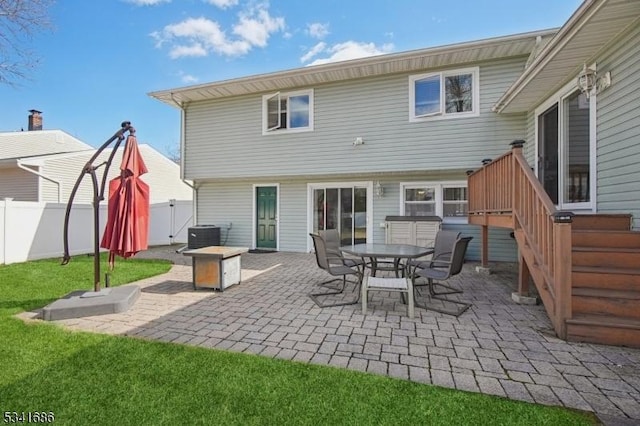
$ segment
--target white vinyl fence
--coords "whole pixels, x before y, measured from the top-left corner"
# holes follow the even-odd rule
[[[45,258],[63,257],[63,232],[66,204],[13,201],[9,199],[0,200],[0,264],[7,264]],[[172,200],[165,203],[151,204],[148,242],[149,246],[188,242],[188,227],[192,226],[193,214],[193,205],[191,200]],[[69,223],[69,249],[71,255],[93,253],[94,245],[93,207],[89,204],[77,204],[72,207]],[[104,230],[107,214],[107,202],[100,204],[100,239]]]

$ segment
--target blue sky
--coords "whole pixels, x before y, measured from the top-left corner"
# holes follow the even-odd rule
[[[269,1],[221,0],[58,0],[49,12],[54,30],[39,35],[29,44],[42,61],[17,87],[0,85],[0,131],[15,131],[27,127],[28,109],[43,110],[44,129],[61,129],[94,146],[99,146],[117,130],[121,121],[130,120],[136,128],[139,142],[149,144],[164,153],[178,150],[180,123],[178,110],[148,97],[148,92],[295,68],[331,61],[424,48],[562,26],[580,4],[582,0],[460,0],[456,1],[414,0],[273,0]]]

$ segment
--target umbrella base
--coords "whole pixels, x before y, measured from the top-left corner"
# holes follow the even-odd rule
[[[99,315],[118,313],[126,311],[133,305],[140,295],[140,288],[135,285],[128,285],[126,286],[117,287],[101,290],[100,292],[88,291],[75,291],[52,303],[43,308],[42,313],[43,320],[51,321]]]

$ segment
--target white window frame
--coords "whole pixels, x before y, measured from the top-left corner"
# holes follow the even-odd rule
[[[267,94],[262,96],[262,122],[263,135],[267,135],[313,131],[314,127],[314,89],[305,89],[307,90],[302,90],[286,92],[278,92]],[[281,116],[278,114],[277,126],[269,127],[269,119],[268,114],[269,110],[268,105],[270,100],[277,99],[279,112],[281,108],[281,99],[293,97],[295,96],[309,96],[309,123],[307,127],[289,128],[289,122],[287,128],[280,128],[281,124]],[[289,107],[290,109],[290,102],[287,102],[287,121],[290,117]]]
[[[538,143],[539,139],[539,133],[538,124],[539,116],[555,104],[558,105],[559,158],[560,166],[559,174],[564,176],[565,156],[565,129],[564,101],[575,92],[576,87],[575,83],[577,76],[553,95],[547,99],[534,110],[534,134],[535,148],[534,171],[536,177],[538,176],[540,152]],[[590,201],[582,203],[567,203],[563,202],[564,196],[563,192],[564,188],[560,187],[559,200],[558,209],[564,209],[571,210],[578,213],[581,211],[597,212],[597,123],[597,93],[592,93],[588,99],[590,111],[589,123],[590,129]],[[559,186],[564,185],[564,181],[559,181]],[[596,69],[595,62],[590,68]]]
[[[409,76],[409,122],[420,122],[434,120],[459,118],[479,116],[479,67],[471,67],[469,68],[456,69],[437,72]],[[472,111],[447,113],[445,106],[446,95],[445,78],[448,77],[463,74],[472,74]],[[421,115],[416,115],[415,106],[416,97],[415,88],[416,81],[425,79],[433,76],[438,76],[440,80],[440,108],[438,112]]]
[[[400,207],[399,209],[400,215],[405,216],[405,202],[406,189],[427,188],[431,188],[435,189],[435,214],[443,219],[443,223],[447,223],[468,224],[468,216],[462,217],[444,217],[444,189],[449,188],[467,188],[467,181],[446,181],[430,182],[400,182]]]
[[[367,211],[366,216],[366,241],[369,242],[373,241],[373,200],[374,196],[373,191],[374,185],[372,181],[356,181],[352,182],[336,181],[331,182],[321,182],[307,183],[307,234],[314,232],[313,227],[313,215],[314,191],[317,189],[344,188],[366,188],[366,198],[367,196],[366,207]],[[307,238],[307,252],[313,252],[313,244],[311,238]]]

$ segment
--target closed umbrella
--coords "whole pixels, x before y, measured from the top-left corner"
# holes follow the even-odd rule
[[[146,250],[148,246],[149,198],[149,186],[139,178],[148,171],[139,151],[134,129],[130,127],[120,167],[120,176],[109,181],[108,216],[106,226],[100,246],[109,250],[109,264],[113,268],[116,255],[125,258],[135,255],[139,251]]]

